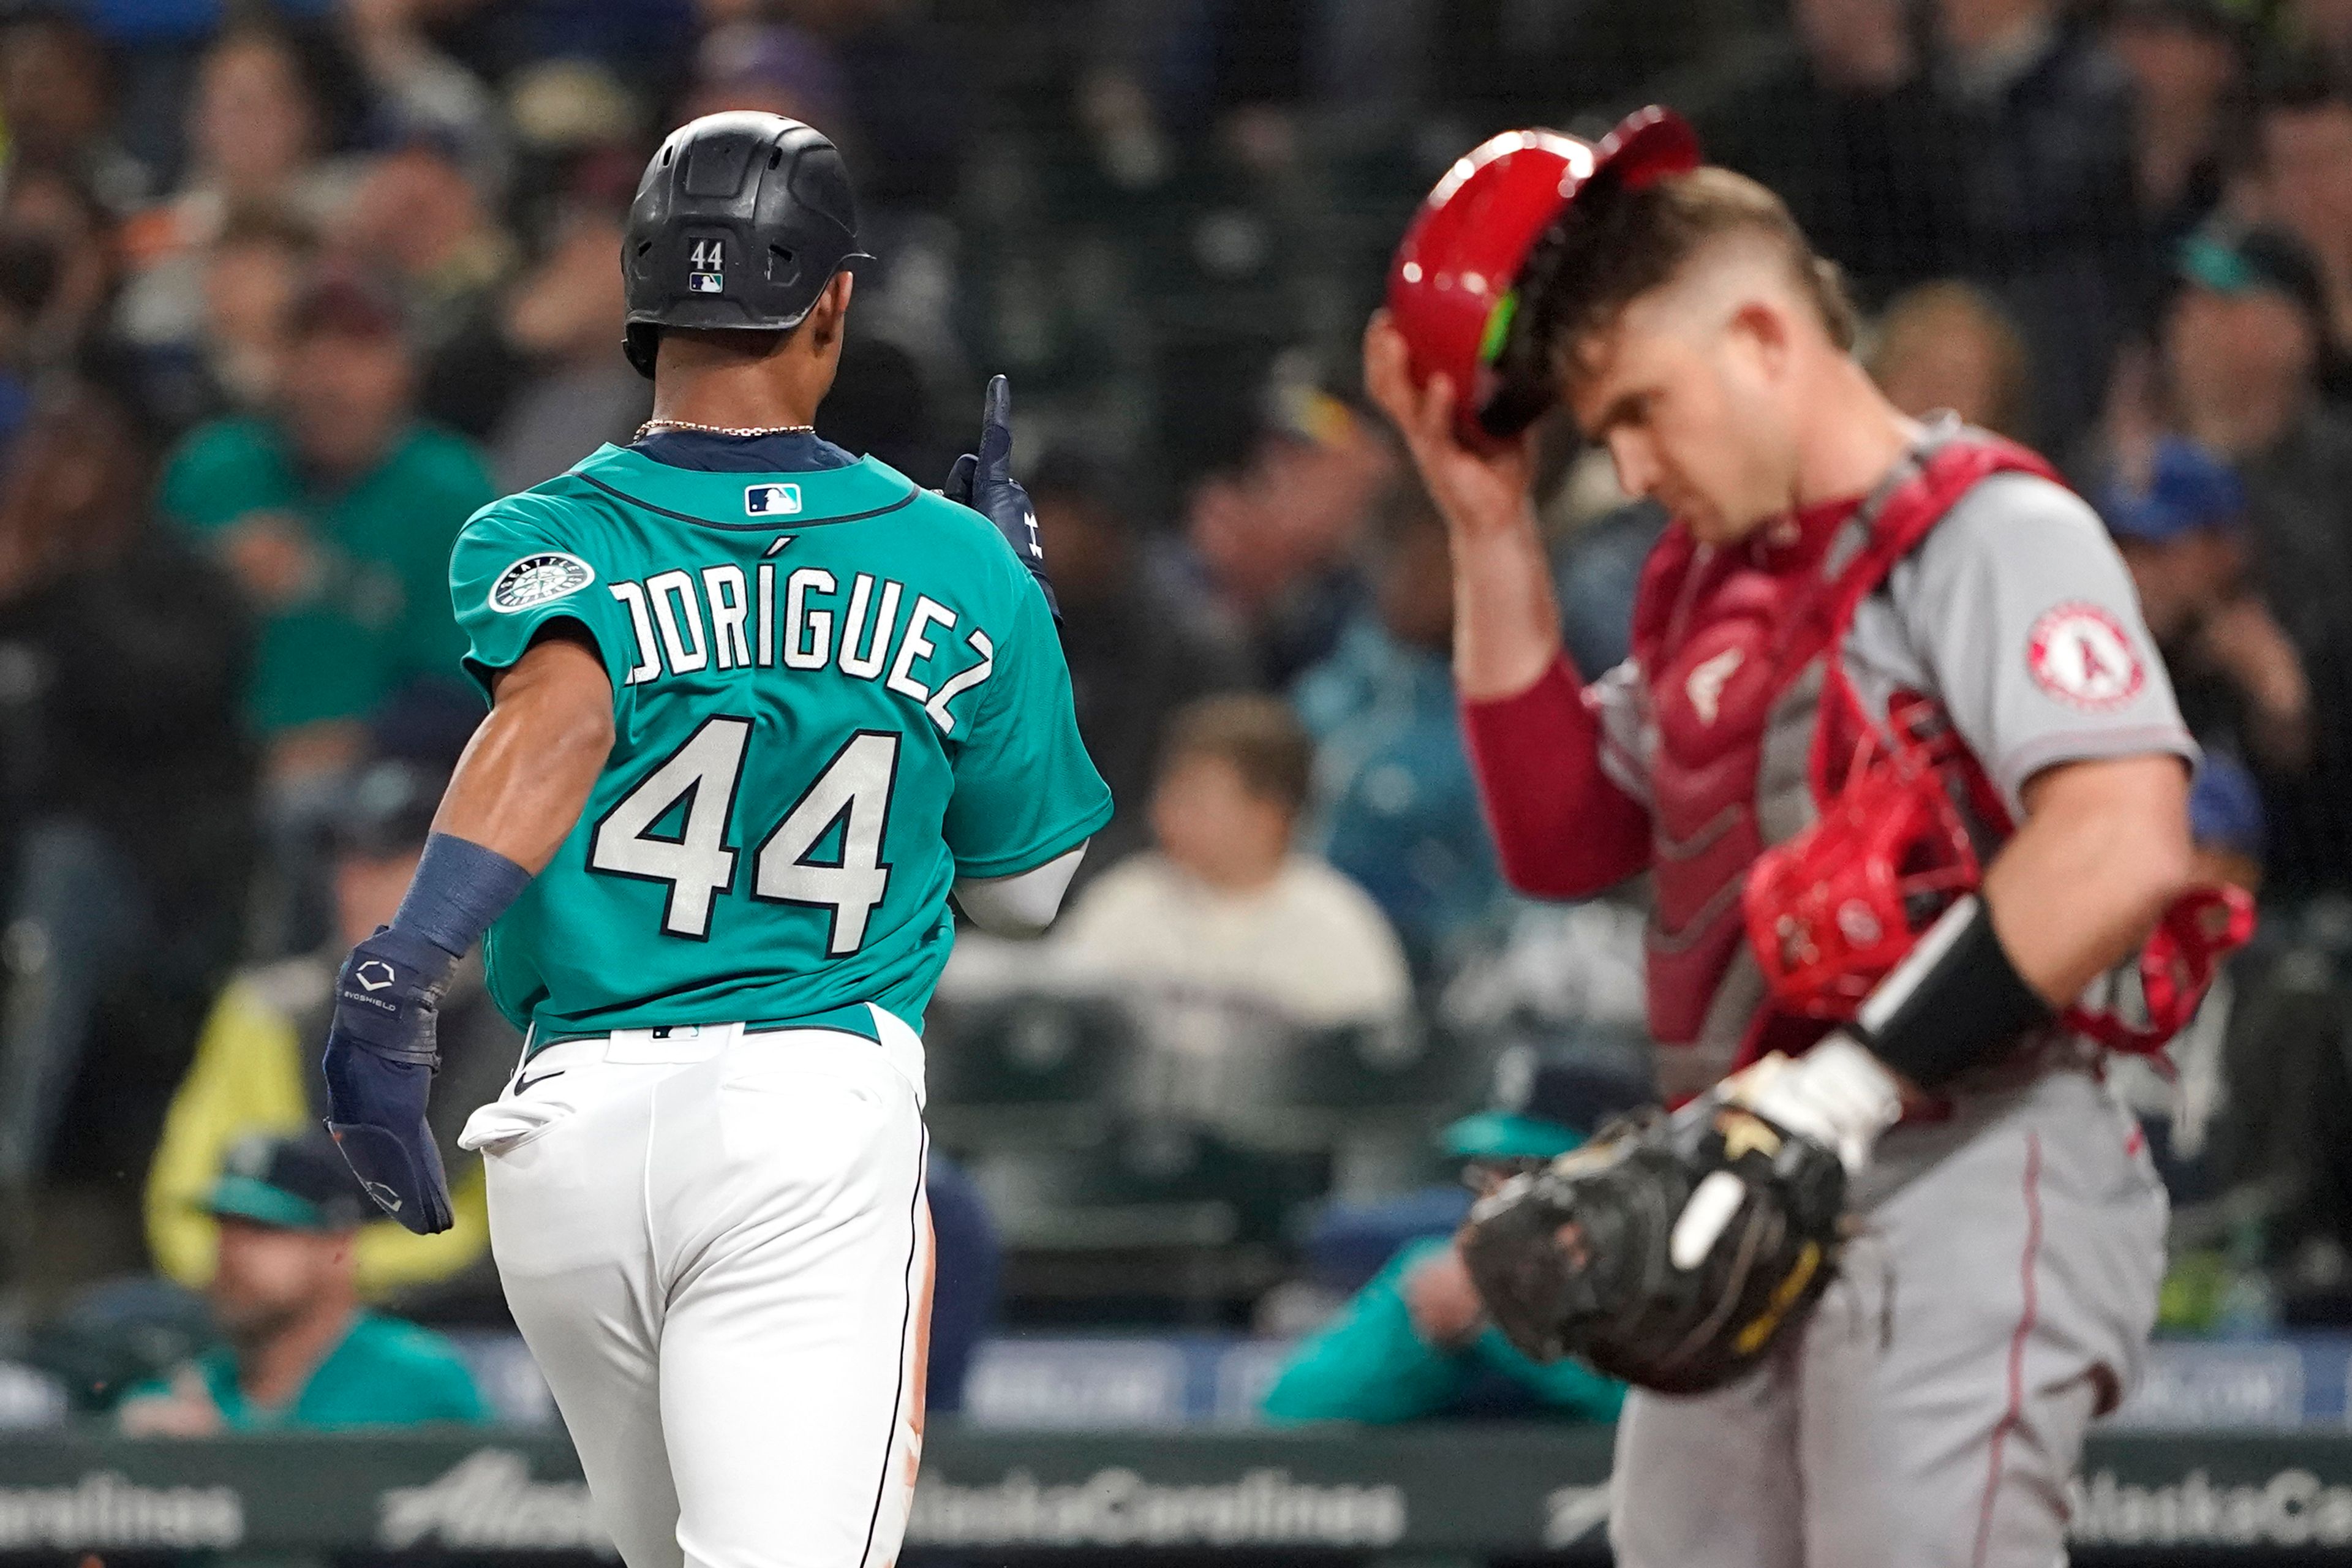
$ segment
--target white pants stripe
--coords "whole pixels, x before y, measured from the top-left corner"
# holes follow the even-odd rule
[[[486,1153],[493,1246],[509,1303],[564,1416],[601,1518],[631,1568],[889,1568],[904,1534],[920,1447],[931,1260],[919,1076],[906,1071],[906,1040],[886,1047],[838,1030],[747,1033],[707,1026],[657,1036],[648,1030],[547,1047],[468,1126],[464,1142]]]

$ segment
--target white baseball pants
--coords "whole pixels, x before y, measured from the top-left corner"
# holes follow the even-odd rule
[[[746,1033],[740,1025],[629,1031],[545,1047],[468,1124],[462,1142],[485,1152],[493,1247],[508,1302],[572,1435],[600,1518],[631,1568],[888,1568],[898,1552],[919,1458],[931,1272],[919,1039],[889,1018],[883,1045],[835,1029]]]

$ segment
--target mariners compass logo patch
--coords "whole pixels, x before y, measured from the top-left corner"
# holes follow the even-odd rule
[[[594,582],[594,572],[586,562],[568,553],[549,552],[531,554],[516,561],[500,574],[490,590],[487,604],[493,612],[513,615],[574,593]]]

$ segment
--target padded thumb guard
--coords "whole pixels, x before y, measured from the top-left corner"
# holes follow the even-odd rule
[[[421,1128],[419,1137],[406,1141],[376,1125],[330,1121],[326,1124],[345,1159],[371,1199],[390,1216],[415,1234],[428,1235],[448,1230],[454,1222],[444,1168],[430,1132]]]

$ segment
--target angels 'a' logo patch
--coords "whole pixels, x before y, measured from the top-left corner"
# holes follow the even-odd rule
[[[548,552],[531,554],[518,560],[501,573],[488,592],[488,605],[492,611],[503,614],[516,614],[576,592],[594,582],[595,573],[584,561],[566,553]]]
[[[2138,694],[2146,681],[2146,669],[2130,637],[2119,620],[2104,607],[2081,601],[2054,605],[2034,623],[2029,635],[2028,665],[2035,682],[2053,698],[2077,708],[2095,710],[2119,707]]]

